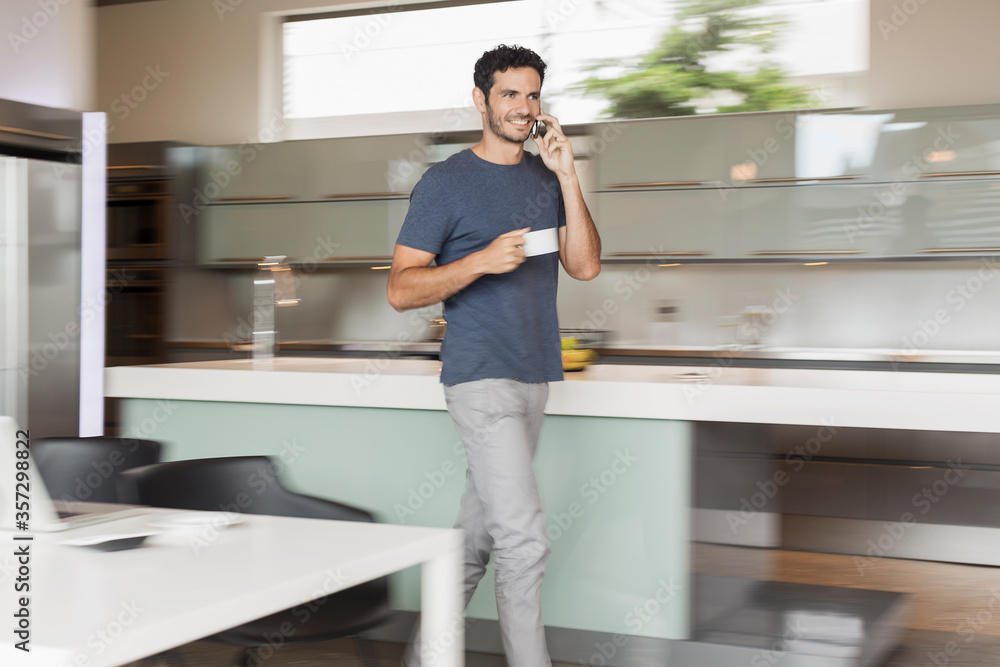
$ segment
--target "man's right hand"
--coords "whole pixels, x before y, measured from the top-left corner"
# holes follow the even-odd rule
[[[446,300],[485,274],[500,274],[512,272],[526,260],[523,235],[530,231],[530,227],[506,233],[494,239],[486,248],[444,265],[431,267],[436,254],[396,244],[387,289],[389,302],[396,311],[401,311],[427,306]]]
[[[501,274],[511,272],[526,260],[526,256],[522,246],[524,242],[523,236],[532,228],[528,227],[506,233],[496,238],[486,248],[481,251],[481,269],[484,273],[493,274]]]

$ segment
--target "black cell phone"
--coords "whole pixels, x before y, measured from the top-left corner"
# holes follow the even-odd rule
[[[539,136],[542,136],[546,133],[547,129],[544,122],[540,120],[535,120],[532,126],[529,136],[535,138]]]

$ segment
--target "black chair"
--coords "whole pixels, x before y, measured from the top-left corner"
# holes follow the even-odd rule
[[[292,517],[374,522],[373,516],[367,511],[337,502],[294,492],[280,484],[273,462],[266,456],[235,457],[200,459],[161,463],[128,471],[122,477],[123,491],[142,505],[194,510],[232,511],[237,507],[244,513]],[[288,645],[311,643],[353,636],[367,665],[378,665],[378,659],[368,642],[361,641],[360,633],[382,624],[390,618],[388,578],[380,578],[328,596],[323,600],[304,604],[224,631],[207,638],[243,647],[243,665],[255,665],[253,648],[270,646],[269,641],[283,624],[290,623],[296,632],[283,641]]]
[[[162,447],[161,443],[151,440],[109,437],[52,437],[37,440],[30,445],[32,458],[49,494],[53,499],[71,502],[83,501],[109,503],[128,502],[119,494],[118,481],[121,473],[126,470],[156,463],[160,460]]]

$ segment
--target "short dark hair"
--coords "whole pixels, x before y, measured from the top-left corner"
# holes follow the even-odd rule
[[[547,66],[538,54],[531,50],[517,45],[508,46],[502,44],[489,51],[485,52],[475,65],[474,76],[475,86],[482,90],[488,101],[493,84],[496,72],[504,72],[511,68],[532,67],[538,72],[540,79],[540,85],[544,80],[544,76]]]

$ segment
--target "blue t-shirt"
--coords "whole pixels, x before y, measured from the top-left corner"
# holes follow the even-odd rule
[[[538,156],[525,152],[517,165],[494,164],[479,157],[468,148],[431,167],[413,189],[406,217],[396,243],[435,254],[439,267],[487,247],[497,236],[526,227],[536,230],[565,226],[565,212],[559,182]],[[444,315],[448,325],[441,350],[442,369],[441,382],[448,385],[488,378],[512,379],[530,383],[562,380],[562,368],[556,306],[558,252],[530,257],[510,273],[484,275],[444,302]]]

